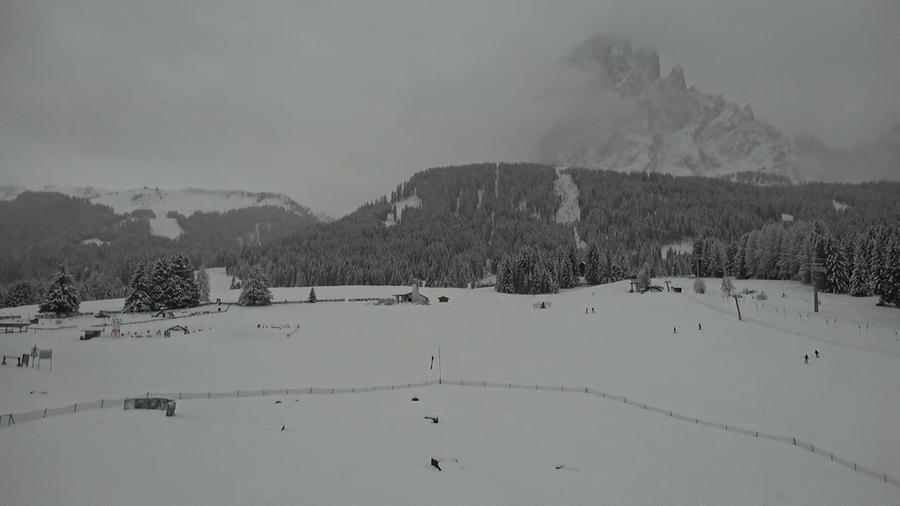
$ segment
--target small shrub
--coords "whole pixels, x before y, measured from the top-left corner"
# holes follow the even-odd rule
[[[704,281],[702,278],[698,278],[694,281],[693,285],[693,289],[695,293],[700,294],[705,294],[706,290],[706,286]]]

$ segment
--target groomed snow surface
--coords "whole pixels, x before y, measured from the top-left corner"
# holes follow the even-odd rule
[[[810,315],[808,287],[782,282],[737,281],[736,286],[764,289],[770,298],[762,303],[746,298],[741,307],[748,321],[737,322],[733,301],[717,295],[718,280],[707,280],[711,295],[662,293],[629,295],[627,283],[571,290],[558,295],[535,297],[497,294],[491,290],[422,289],[435,302],[430,306],[378,306],[363,302],[276,305],[264,308],[230,307],[227,312],[124,326],[126,332],[152,332],[179,323],[193,329],[188,336],[78,340],[76,329],[0,335],[1,353],[21,354],[33,345],[54,350],[53,371],[0,366],[0,414],[152,392],[196,392],[319,387],[358,387],[438,379],[430,361],[440,345],[444,378],[529,384],[587,386],[704,419],[802,439],[891,476],[900,476],[900,366],[900,316],[896,309],[874,307],[872,300],[822,294],[823,312]],[[22,423],[0,429],[0,503],[7,504],[796,504],[897,504],[900,489],[793,446],[680,421],[625,404],[577,393],[475,388],[443,385],[417,389],[335,395],[180,400],[172,419],[159,412],[93,410]],[[387,296],[409,290],[402,287],[316,287],[318,298]],[[218,269],[212,273],[213,297],[234,301],[238,292],[226,290],[228,277]],[[306,300],[309,288],[275,289],[275,300]],[[804,366],[802,356],[817,349],[823,357]],[[531,309],[536,300],[552,301],[552,310]],[[442,472],[428,466],[431,458],[441,459]],[[100,320],[84,317],[77,324],[83,327]],[[439,294],[450,297],[449,303],[435,303]],[[691,280],[674,280],[687,289]]]

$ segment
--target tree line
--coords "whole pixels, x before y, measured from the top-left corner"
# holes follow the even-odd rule
[[[788,224],[780,223],[770,224],[730,240],[708,237],[695,241],[691,257],[694,274],[705,277],[732,276],[739,279],[759,279],[792,280],[815,285],[824,292],[848,294],[852,296],[879,296],[879,304],[896,304],[900,308],[900,227],[896,223],[887,225],[871,225],[858,230],[847,229],[836,231],[826,223],[801,221]]]
[[[191,261],[184,253],[160,258],[150,265],[142,262],[138,264],[130,280],[128,293],[123,308],[123,312],[142,312],[166,309],[179,309],[198,306],[201,301],[209,302],[209,279],[205,269],[201,268],[196,275]]]

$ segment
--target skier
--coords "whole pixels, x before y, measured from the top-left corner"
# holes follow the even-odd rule
[[[698,330],[701,331],[702,331],[702,324],[698,323]]]
[[[814,353],[816,358],[820,358],[820,354],[819,354],[818,350],[814,350],[816,351]]]
[[[585,314],[588,314],[588,309],[586,306],[585,310]]]
[[[809,357],[808,354],[806,355],[804,355],[804,363],[807,364],[808,364]]]
[[[591,313],[594,314],[595,312],[595,308],[593,307],[591,307]]]
[[[677,330],[676,326],[673,326],[673,334],[677,334]]]

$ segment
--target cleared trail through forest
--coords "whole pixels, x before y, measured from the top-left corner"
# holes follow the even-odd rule
[[[900,488],[900,482],[897,478],[851,461],[824,449],[820,445],[804,441],[797,437],[776,435],[743,427],[715,422],[658,407],[630,398],[586,387],[533,385],[479,381],[455,380],[446,379],[412,383],[363,387],[311,387],[300,389],[269,389],[215,393],[162,393],[150,392],[136,397],[164,397],[182,400],[188,400],[295,395],[328,395],[379,392],[440,386],[445,387],[462,387],[527,390],[541,392],[576,393],[627,405],[639,409],[684,422],[739,434],[757,439],[763,439],[797,447],[852,470]],[[63,407],[0,416],[0,427],[14,426],[18,423],[87,410],[109,408],[123,409],[125,398],[81,403]]]

